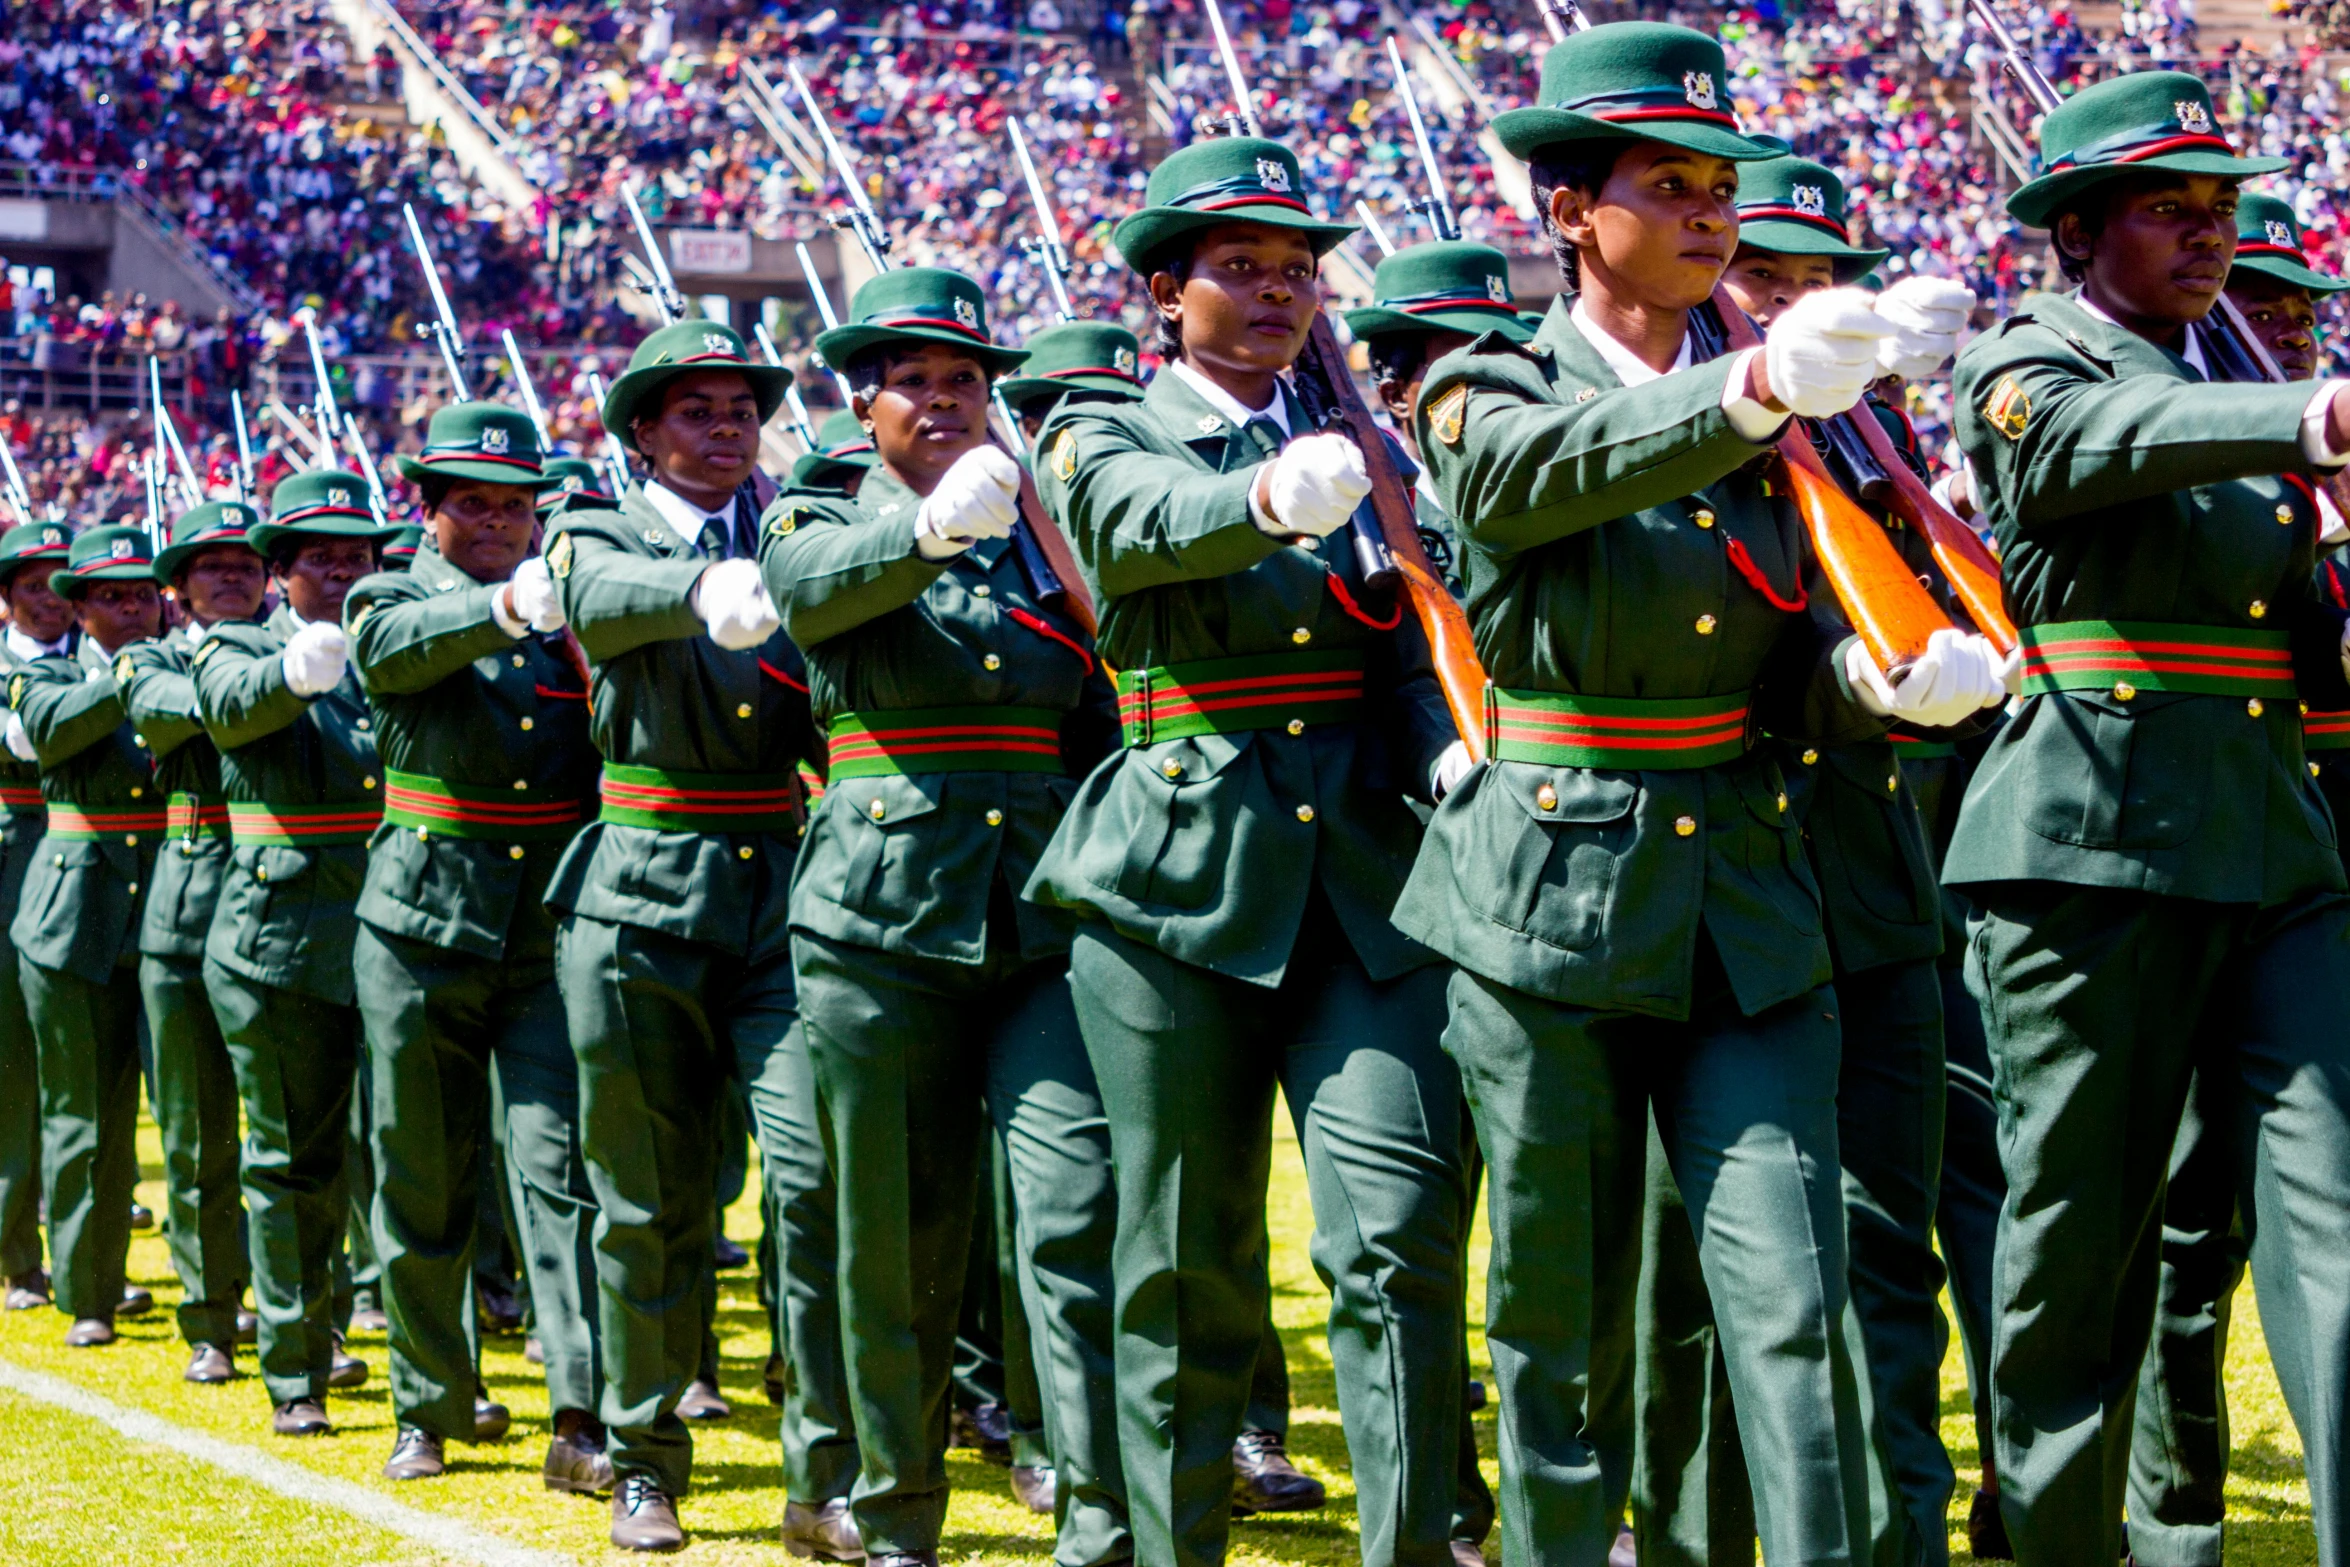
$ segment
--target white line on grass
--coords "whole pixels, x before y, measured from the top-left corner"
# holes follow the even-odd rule
[[[461,1522],[399,1503],[351,1482],[322,1475],[257,1450],[182,1427],[151,1414],[117,1404],[69,1382],[0,1360],[0,1387],[102,1423],[134,1439],[167,1447],[302,1503],[337,1510],[460,1560],[486,1567],[578,1567],[572,1557],[519,1545]]]

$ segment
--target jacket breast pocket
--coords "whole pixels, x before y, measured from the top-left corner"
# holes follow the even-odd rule
[[[1467,900],[1496,923],[1564,951],[1590,947],[1602,932],[1615,887],[1618,863],[1630,847],[1639,785],[1619,775],[1505,763],[1486,770],[1475,803],[1483,822],[1477,837],[1495,849],[1493,860],[1471,867]]]
[[[2194,694],[2145,692],[2125,702],[2106,692],[2069,692],[2045,696],[2035,702],[2027,754],[2052,766],[2051,787],[2033,790],[2034,810],[2029,824],[2040,836],[2093,849],[2134,851],[2172,848],[2184,843],[2202,822],[2215,738],[2197,716],[2211,700]]]
[[[264,844],[236,848],[230,875],[247,883],[242,907],[245,914],[237,933],[237,952],[251,961],[267,964],[288,963],[298,955],[308,931],[311,911],[317,895],[314,852],[288,846]]]
[[[939,870],[938,840],[945,818],[938,808],[945,775],[891,776],[852,779],[832,785],[823,806],[829,818],[826,834],[839,861],[837,896],[846,910],[887,925],[908,923],[921,909],[929,879]]]
[[[1094,830],[1080,851],[1080,870],[1091,882],[1137,905],[1180,910],[1202,909],[1223,895],[1225,866],[1242,813],[1253,804],[1269,811],[1270,799],[1250,801],[1255,768],[1235,765],[1250,749],[1253,736],[1207,734],[1133,749],[1094,780],[1106,789]]]

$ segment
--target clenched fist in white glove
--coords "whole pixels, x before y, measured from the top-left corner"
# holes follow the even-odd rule
[[[1264,517],[1259,525],[1272,534],[1324,537],[1343,525],[1372,486],[1360,448],[1347,436],[1329,431],[1298,437],[1262,468],[1251,493]]]
[[[1982,709],[1998,705],[2007,694],[2002,675],[2007,662],[1983,637],[1946,628],[1932,632],[1926,649],[1909,668],[1898,686],[1891,685],[1858,639],[1846,651],[1845,672],[1858,701],[1868,712],[1923,728],[1940,728],[1959,723]]]
[[[766,588],[758,564],[746,559],[731,559],[708,566],[697,581],[689,597],[689,608],[703,621],[710,639],[729,651],[744,651],[761,645],[779,628],[780,618]]]
[[[1826,417],[1845,412],[1859,401],[1869,382],[1879,376],[1879,345],[1898,330],[1875,311],[1870,294],[1856,287],[1841,287],[1806,294],[1771,324],[1765,336],[1764,363],[1771,394],[1781,405],[1804,417]]]
[[[516,624],[543,634],[563,629],[566,623],[553,578],[543,557],[533,556],[522,561],[502,591],[505,614],[501,618],[511,632]]]
[[[984,445],[963,453],[949,468],[919,507],[914,524],[916,548],[924,560],[941,561],[960,553],[982,538],[1008,538],[1017,517],[1021,471],[1015,460],[997,446]]]
[[[23,762],[37,762],[38,758],[20,714],[11,711],[8,715],[4,726],[0,726],[0,738],[4,738],[7,750]]]
[[[328,621],[306,623],[291,637],[280,658],[288,686],[300,697],[315,697],[334,688],[341,680],[348,660],[348,638],[341,627]]]
[[[1876,297],[1875,312],[1896,330],[1878,344],[1877,359],[1881,372],[1916,380],[1936,372],[1955,355],[1959,336],[1976,301],[1971,290],[1952,280],[1915,274],[1894,283]]]
[[[1475,764],[1464,742],[1457,740],[1448,745],[1434,764],[1431,772],[1431,798],[1440,803],[1470,770]]]

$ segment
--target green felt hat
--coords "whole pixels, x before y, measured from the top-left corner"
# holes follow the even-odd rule
[[[2127,173],[2153,171],[2244,178],[2287,168],[2289,159],[2237,156],[2218,128],[2218,118],[2205,83],[2190,74],[2154,70],[2115,77],[2083,89],[2046,116],[2039,130],[2039,176],[2009,195],[2008,210],[2017,221],[2033,227],[2047,227],[2051,213],[2085,190]]]
[[[204,503],[182,514],[171,526],[168,546],[156,554],[154,561],[155,581],[170,584],[198,551],[218,544],[253,548],[249,533],[261,523],[261,515],[257,507],[236,500]]]
[[[761,423],[774,416],[793,377],[788,369],[752,359],[741,335],[714,320],[681,321],[655,331],[636,347],[626,372],[609,387],[600,412],[603,425],[632,453],[637,450],[631,426],[640,412],[658,409],[660,388],[682,375],[711,370],[732,370],[744,375],[753,390]]]
[[[407,525],[397,529],[382,547],[380,554],[387,567],[405,567],[412,563],[423,544],[425,530],[420,525]]]
[[[976,282],[947,268],[910,267],[879,274],[862,285],[853,296],[846,322],[817,336],[815,346],[827,366],[844,372],[855,356],[870,348],[891,343],[918,345],[937,343],[970,351],[994,376],[1022,364],[1026,353],[996,345],[989,336],[985,295]]]
[[[1493,247],[1465,241],[1442,241],[1411,246],[1382,258],[1373,276],[1373,306],[1345,311],[1345,321],[1355,338],[1443,330],[1477,335],[1498,330],[1513,342],[1524,342],[1532,335],[1515,310],[1510,284],[1508,257]]]
[[[1846,283],[1866,274],[1891,253],[1885,248],[1862,248],[1849,243],[1843,182],[1825,166],[1789,155],[1742,168],[1737,204],[1740,243],[1760,250],[1793,255],[1820,255],[1835,258],[1835,282]]]
[[[1602,24],[1574,34],[1548,50],[1543,61],[1537,105],[1497,114],[1492,125],[1507,150],[1522,161],[1555,144],[1606,138],[1644,138],[1731,160],[1758,161],[1784,151],[1783,143],[1743,135],[1727,104],[1730,75],[1719,42],[1691,29],[1658,22],[1630,21]]]
[[[93,583],[112,581],[154,582],[155,556],[150,538],[144,526],[119,524],[88,528],[73,538],[65,567],[53,575],[50,586],[62,597],[79,600]]]
[[[841,410],[829,415],[818,432],[818,449],[796,459],[788,477],[793,488],[839,488],[849,479],[870,469],[878,459],[874,441],[850,411]]]
[[[575,457],[557,457],[548,460],[543,467],[545,482],[537,497],[537,510],[542,515],[557,515],[576,506],[610,509],[616,501],[607,491],[604,470],[591,460]]]
[[[51,522],[21,524],[0,534],[0,588],[4,586],[16,569],[40,561],[63,563],[67,558],[70,546],[70,533],[63,524]]]
[[[2312,295],[2322,297],[2350,288],[2350,283],[2316,271],[2307,262],[2300,226],[2289,203],[2271,195],[2251,192],[2242,196],[2236,213],[2237,241],[2233,269],[2254,272],[2304,289]]]
[[[295,474],[279,482],[272,494],[272,518],[249,529],[247,542],[266,558],[278,543],[291,536],[354,537],[385,541],[399,530],[377,523],[368,504],[369,494],[366,482],[359,474],[341,470],[321,470]]]
[[[402,474],[413,481],[437,476],[535,488],[543,484],[541,451],[535,424],[525,412],[497,403],[470,401],[443,406],[432,415],[423,449],[415,459],[401,454],[397,463]]]
[[[1148,178],[1145,207],[1120,221],[1112,240],[1131,269],[1147,277],[1166,248],[1184,235],[1222,223],[1245,220],[1304,232],[1317,258],[1354,231],[1353,226],[1317,219],[1309,203],[1310,192],[1295,154],[1278,142],[1253,136],[1201,140],[1171,153]]]
[[[1016,411],[1038,400],[1056,400],[1067,392],[1078,390],[1111,394],[1131,401],[1142,397],[1144,384],[1140,377],[1140,342],[1133,333],[1108,322],[1083,321],[1062,323],[1040,330],[1025,344],[1029,357],[1019,376],[1002,381],[998,389]]]

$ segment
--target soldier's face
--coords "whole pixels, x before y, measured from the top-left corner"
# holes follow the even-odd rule
[[[1623,151],[1599,191],[1589,193],[1563,186],[1553,192],[1551,214],[1554,224],[1577,250],[1585,291],[1598,291],[1621,307],[1684,311],[1706,301],[1730,261],[1736,245],[1738,172],[1733,162],[1656,142],[1640,141]]]
[[[2067,255],[2086,261],[2085,295],[2129,329],[2163,339],[2185,324],[2201,320],[2217,301],[2231,267],[2236,243],[2237,181],[2208,175],[2151,174],[2117,183],[2106,196],[2101,227],[2085,221],[2080,211],[2063,211],[2056,220],[2055,242]]]
[[[333,538],[307,541],[276,573],[288,606],[306,621],[339,621],[347,592],[360,578],[375,570],[376,548],[372,540]]]
[[[1804,295],[1834,286],[1834,267],[1832,258],[1772,252],[1741,245],[1722,279],[1723,286],[1759,326],[1767,328],[1776,317]]]
[[[2312,379],[2317,366],[2316,311],[2313,299],[2304,287],[2240,269],[2231,275],[2225,291],[2243,313],[2254,334],[2261,339],[2290,381]]]
[[[891,356],[873,400],[855,399],[852,408],[871,430],[879,458],[917,493],[926,495],[958,457],[988,440],[989,375],[973,355],[943,344],[925,344]]]
[[[109,654],[130,643],[159,635],[163,605],[158,587],[152,581],[112,581],[92,584],[77,605],[77,616],[84,631]]]
[[[50,583],[57,567],[55,562],[36,562],[17,569],[0,590],[0,600],[4,600],[10,623],[32,640],[47,645],[63,637],[74,621],[73,605],[55,593]]]
[[[457,483],[438,506],[426,514],[425,525],[442,557],[479,582],[506,581],[532,548],[537,524],[534,492],[519,486],[469,480]]]
[[[651,418],[639,418],[634,429],[638,446],[657,478],[692,499],[727,496],[750,475],[759,440],[757,397],[746,377],[735,371],[702,371],[678,377],[663,388],[660,412]]]
[[[1154,273],[1150,285],[1155,307],[1180,330],[1184,358],[1205,372],[1256,377],[1288,369],[1303,350],[1320,303],[1318,265],[1310,244],[1298,231],[1269,224],[1233,222],[1204,229],[1194,248],[1189,276],[1180,280],[1168,272]]]
[[[259,612],[268,578],[264,561],[255,551],[240,544],[218,544],[199,550],[179,573],[173,588],[196,620],[205,625],[250,619]]]

